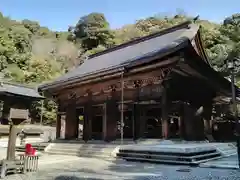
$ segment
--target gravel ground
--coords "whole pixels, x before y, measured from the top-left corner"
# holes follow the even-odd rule
[[[122,160],[110,161],[91,158],[83,158],[63,156],[58,156],[43,156],[39,164],[39,171],[36,173],[29,173],[25,175],[11,175],[6,177],[5,180],[84,180],[82,179],[91,180],[119,180],[123,179],[130,180],[194,180],[240,180],[240,171],[236,170],[219,169],[215,169],[194,167],[191,168],[186,166],[172,166],[143,163],[128,162]]]

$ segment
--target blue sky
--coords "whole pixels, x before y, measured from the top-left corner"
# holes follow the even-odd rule
[[[69,25],[75,25],[79,18],[82,16],[92,12],[100,12],[104,13],[112,28],[118,28],[125,24],[133,23],[138,19],[158,14],[162,15],[173,14],[178,11],[184,10],[185,13],[194,16],[199,14],[202,19],[206,19],[217,22],[221,22],[225,17],[235,13],[240,12],[239,0],[1,0],[0,5],[0,10],[5,16],[9,16],[13,19],[19,20],[26,19],[34,20],[38,21],[41,25],[46,26],[53,30],[66,30]]]

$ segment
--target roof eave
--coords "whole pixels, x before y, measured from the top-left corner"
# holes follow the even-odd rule
[[[47,83],[39,86],[38,89],[39,91],[43,91],[47,90],[72,83],[74,83],[82,81],[86,81],[92,78],[94,79],[94,78],[123,71],[125,71],[125,69],[133,68],[140,65],[148,63],[150,63],[155,60],[161,58],[177,51],[191,44],[189,39],[187,37],[185,38],[181,38],[171,44],[160,50],[149,53],[128,62],[121,64],[117,67],[108,69],[109,70],[104,70],[90,74],[80,78],[79,76],[67,80],[56,82]]]
[[[93,78],[93,79],[99,76],[106,76],[106,75],[115,73],[119,72],[124,71],[124,67],[122,66],[117,66],[119,67],[115,67],[112,69],[105,69],[95,73],[87,74],[86,76],[82,77],[77,76],[70,79],[59,81],[55,81],[48,83],[43,84],[37,87],[38,91],[43,91],[48,90],[54,88],[72,83],[75,83],[81,81],[81,80],[86,81]]]
[[[0,95],[7,96],[12,96],[26,98],[32,99],[39,100],[45,99],[45,97],[38,95],[40,96],[31,96],[19,94],[17,94],[5,91],[2,91],[1,93],[0,91]]]
[[[218,72],[212,68],[210,64],[209,65],[206,61],[202,61],[195,59],[195,61],[187,60],[187,63],[193,68],[198,69],[201,73],[203,68],[205,73],[209,73],[209,78],[213,79],[212,80],[212,82],[216,83],[217,86],[221,87],[223,91],[221,92],[226,96],[231,96],[232,92],[231,87],[231,82],[225,78]],[[188,49],[192,52],[194,52],[194,54],[199,56],[200,58],[204,58],[198,54],[197,53],[194,48],[190,48],[192,49]],[[240,92],[238,87],[236,86],[235,85],[236,92]]]

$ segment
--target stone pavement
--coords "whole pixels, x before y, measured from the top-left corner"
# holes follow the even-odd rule
[[[200,164],[200,167],[204,167],[217,168],[234,169],[238,169],[238,158],[236,153],[235,155],[234,155],[227,157],[211,161],[210,161]]]
[[[129,162],[121,160],[110,161],[91,158],[86,158],[62,156],[53,155],[44,156],[40,159],[39,170],[37,173],[29,173],[25,175],[11,175],[6,177],[5,180],[73,180],[79,180],[84,179],[91,180],[113,180],[117,179],[119,180],[123,179],[130,180],[155,180],[153,179],[162,180],[240,180],[240,171],[236,170],[226,169],[220,169],[204,168],[196,167],[178,166],[160,165],[144,163],[139,163]]]

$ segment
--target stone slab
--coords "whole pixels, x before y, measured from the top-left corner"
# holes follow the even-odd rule
[[[216,160],[214,160],[203,163],[200,164],[200,167],[215,168],[232,169],[236,169],[240,168],[238,166],[238,159],[237,155],[231,155],[233,156],[226,157]]]
[[[121,145],[120,150],[141,151],[157,152],[180,153],[196,153],[210,151],[215,150],[217,149],[213,146],[209,144],[161,144],[149,145],[145,145],[139,144],[141,145],[135,144],[137,145],[130,145],[122,146]]]

